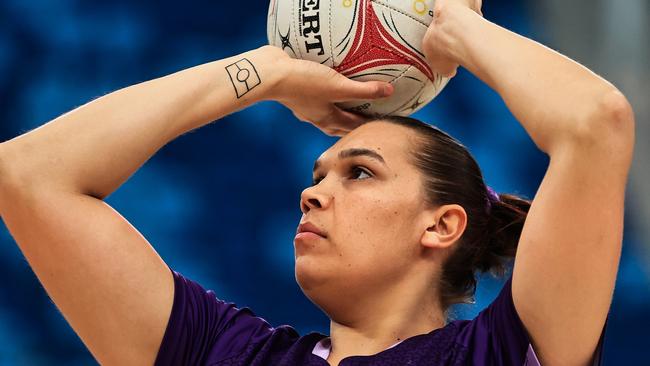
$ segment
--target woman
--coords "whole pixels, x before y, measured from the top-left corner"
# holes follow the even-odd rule
[[[389,83],[354,82],[321,65],[289,58],[277,48],[264,47],[227,59],[205,64],[109,94],[5,143],[0,144],[0,214],[48,294],[97,360],[102,364],[335,365],[440,365],[444,364],[519,365],[537,360],[544,365],[585,365],[596,361],[614,286],[621,248],[624,190],[633,150],[634,118],[627,100],[616,88],[584,67],[533,41],[514,34],[480,17],[480,1],[439,0],[423,44],[432,71],[452,77],[460,64],[496,90],[539,148],[550,156],[550,165],[532,204],[510,195],[497,195],[486,186],[475,162],[462,146],[442,132],[410,119],[388,118],[370,121],[334,107],[337,101],[386,97],[393,91]],[[239,309],[169,269],[145,239],[123,218],[102,201],[171,139],[261,100],[277,100],[326,133],[342,137],[315,164],[314,185],[302,191],[300,205],[303,215],[295,241],[296,278],[304,293],[331,318],[330,337],[315,332],[301,337],[290,326],[273,327],[247,309]],[[448,305],[466,300],[474,294],[474,271],[503,271],[504,258],[516,254],[513,272],[496,300],[473,320],[446,322]]]

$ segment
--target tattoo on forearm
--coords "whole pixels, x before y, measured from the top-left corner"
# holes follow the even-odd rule
[[[261,79],[254,66],[248,59],[244,58],[234,63],[226,66],[226,70],[235,89],[238,99],[246,94],[257,86],[261,84]]]

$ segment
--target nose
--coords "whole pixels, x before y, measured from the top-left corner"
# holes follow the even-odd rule
[[[317,208],[321,209],[326,208],[331,200],[331,198],[327,195],[322,192],[317,192],[317,186],[312,186],[304,189],[301,194],[300,204],[302,213],[304,214],[308,212],[312,209]]]

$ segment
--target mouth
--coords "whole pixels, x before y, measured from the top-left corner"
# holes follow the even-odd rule
[[[302,236],[306,237],[310,233],[314,235],[322,238],[326,238],[327,234],[322,230],[312,223],[310,222],[304,222],[299,225],[296,232],[296,237],[300,236],[302,233]]]
[[[305,231],[304,232],[300,232],[295,236],[294,241],[298,241],[305,240],[309,241],[310,240],[315,240],[324,239],[326,238],[322,236],[313,232]]]

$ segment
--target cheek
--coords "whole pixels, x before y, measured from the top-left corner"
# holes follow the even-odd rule
[[[340,222],[341,231],[337,230],[341,235],[337,238],[339,243],[339,251],[345,259],[349,258],[357,264],[367,263],[372,264],[398,254],[402,251],[401,247],[412,238],[404,232],[406,228],[404,224],[408,210],[403,203],[371,197],[365,197],[365,199],[358,199],[354,202],[346,202],[351,206]]]
[[[358,199],[345,201],[347,208],[341,218],[344,231],[352,237],[358,240],[365,238],[370,239],[385,235],[385,233],[390,232],[390,226],[395,217],[399,215],[399,211],[394,207],[394,203],[389,201],[372,197],[363,197]]]

